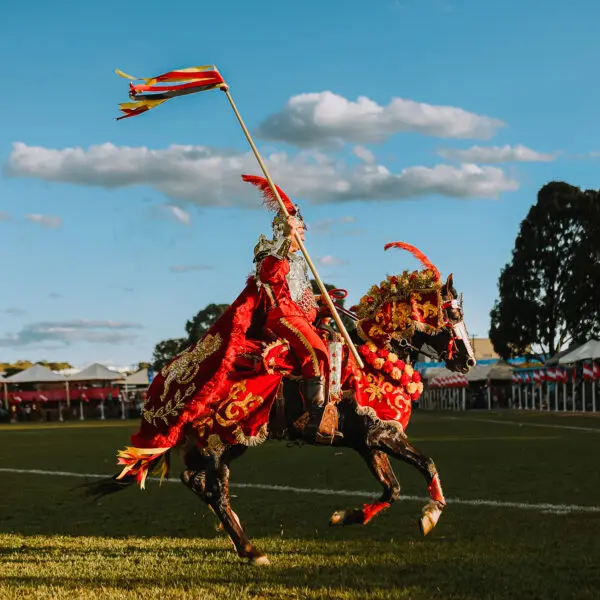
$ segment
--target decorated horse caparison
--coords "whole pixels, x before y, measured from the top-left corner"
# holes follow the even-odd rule
[[[248,318],[247,298],[242,294],[201,340],[178,355],[153,379],[143,411],[140,429],[131,439],[133,445],[118,453],[122,471],[110,479],[88,484],[88,493],[97,497],[124,489],[137,482],[143,490],[149,473],[168,477],[170,453],[176,448],[183,448],[185,468],[180,480],[210,507],[229,536],[238,555],[256,564],[269,564],[266,556],[252,544],[230,504],[229,486],[231,461],[268,439],[305,441],[301,429],[309,414],[299,389],[298,365],[285,340],[253,338],[251,326],[241,327],[240,314]],[[400,486],[389,462],[388,455],[412,465],[424,476],[430,498],[418,522],[424,536],[434,528],[446,504],[435,463],[410,443],[405,432],[413,404],[424,390],[419,373],[411,365],[419,352],[444,361],[448,369],[466,374],[475,363],[452,274],[443,282],[439,272],[419,250],[401,242],[385,245],[408,250],[424,264],[424,269],[392,276],[372,287],[348,313],[357,323],[351,335],[364,361],[364,368],[359,368],[342,337],[322,319],[317,326],[330,352],[329,398],[324,419],[344,437],[331,437],[331,445],[356,449],[384,490],[379,499],[360,508],[337,510],[331,517],[330,525],[365,524],[400,497]],[[207,384],[199,375],[206,365],[217,375]],[[209,405],[201,399],[209,392],[214,400]],[[250,290],[255,283],[251,277],[246,284]]]

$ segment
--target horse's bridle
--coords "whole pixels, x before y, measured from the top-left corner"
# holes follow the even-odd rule
[[[467,362],[471,367],[475,365],[474,353],[471,344],[469,336],[463,319],[462,294],[460,300],[455,298],[442,302],[442,312],[444,320],[443,327],[449,330],[450,336],[447,351],[443,353],[441,357],[445,360],[452,360],[455,353],[458,353],[458,348],[457,341],[462,341],[466,348],[469,357]],[[460,318],[457,322],[453,322],[448,313],[448,309],[453,309],[458,311]]]

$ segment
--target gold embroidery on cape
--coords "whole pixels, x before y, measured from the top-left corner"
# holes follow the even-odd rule
[[[232,387],[227,397],[215,415],[216,421],[223,427],[229,427],[245,418],[254,409],[261,405],[264,401],[264,397],[250,393],[246,393],[246,380],[235,383]],[[239,401],[238,398],[241,394],[245,394]]]
[[[161,375],[165,378],[163,391],[160,398],[162,403],[166,401],[171,384],[185,385],[191,383],[196,376],[200,368],[200,364],[209,356],[218,350],[221,346],[223,340],[218,333],[214,335],[208,334],[194,345],[184,351],[172,362],[164,367],[161,371]],[[186,392],[185,398],[190,395]]]
[[[172,398],[165,404],[157,408],[144,408],[142,412],[145,419],[154,426],[156,426],[156,419],[162,419],[167,426],[168,424],[168,417],[177,416],[180,410],[185,407],[185,399],[192,395],[196,391],[196,386],[193,384],[186,388],[186,389],[182,396],[181,390],[177,390],[173,398]]]

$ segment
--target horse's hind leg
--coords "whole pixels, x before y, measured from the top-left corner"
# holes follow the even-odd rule
[[[368,436],[369,446],[383,450],[388,454],[413,466],[419,470],[425,478],[428,486],[428,490],[431,501],[424,507],[419,523],[423,535],[427,535],[436,525],[442,512],[446,505],[438,472],[433,460],[423,454],[412,444],[408,440],[403,431],[383,424],[371,430]]]
[[[220,455],[212,454],[206,455],[197,450],[188,452],[185,458],[187,468],[181,475],[182,482],[205,502],[211,509],[220,521],[224,529],[227,533],[239,557],[249,559],[253,564],[260,565],[269,564],[268,558],[253,545],[245,532],[237,515],[232,509],[230,504],[229,481],[229,464],[233,459],[242,455],[247,447],[237,445],[226,450]]]
[[[385,509],[389,508],[390,504],[399,498],[400,490],[400,486],[391,467],[388,456],[382,451],[366,448],[358,452],[364,460],[371,471],[383,487],[383,492],[378,502],[368,504],[364,504],[362,509],[353,509],[336,511],[332,516],[330,522],[331,525],[367,524],[372,518]]]

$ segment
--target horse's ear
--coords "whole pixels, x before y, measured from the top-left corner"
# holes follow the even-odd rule
[[[444,286],[444,289],[447,294],[450,294],[454,288],[453,283],[453,275],[454,274],[450,273]]]

